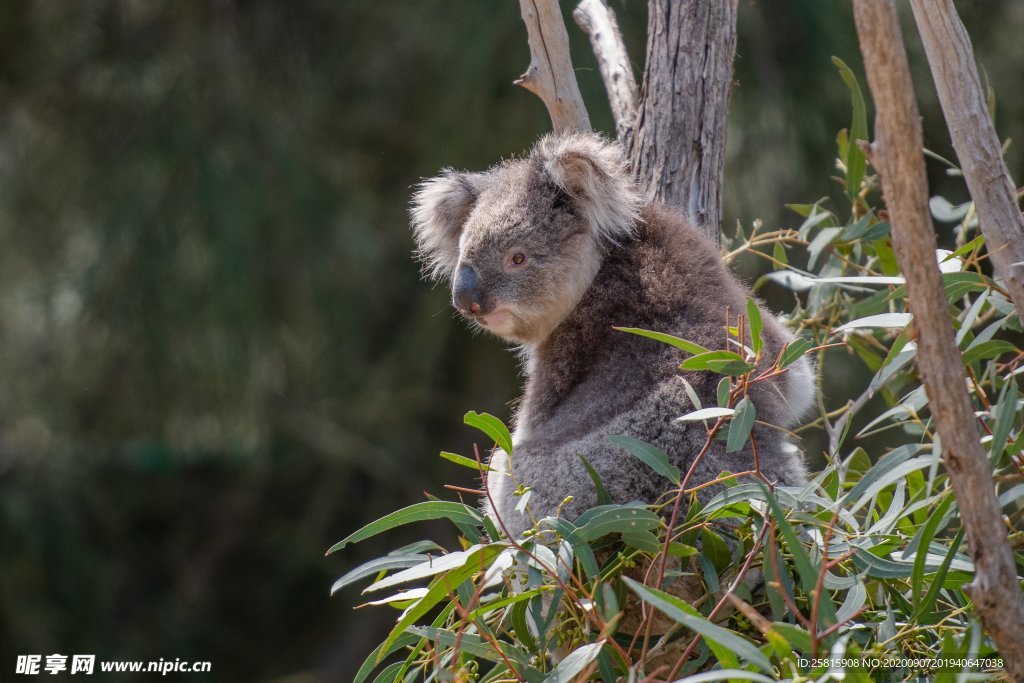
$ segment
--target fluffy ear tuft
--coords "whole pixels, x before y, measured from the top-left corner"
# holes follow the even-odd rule
[[[620,145],[595,134],[577,133],[546,134],[537,144],[531,155],[541,163],[543,171],[557,186],[575,199],[579,209],[590,221],[599,242],[606,245],[615,244],[633,235],[642,204],[640,193],[630,174]]]
[[[444,169],[439,176],[422,181],[417,187],[412,197],[410,213],[417,254],[423,263],[425,273],[433,278],[448,277],[455,269],[459,256],[459,236],[477,198],[483,181],[484,174],[459,172],[452,169]]]

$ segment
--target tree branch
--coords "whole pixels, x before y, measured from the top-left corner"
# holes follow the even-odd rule
[[[572,14],[576,23],[589,37],[608,96],[619,142],[628,148],[636,120],[638,91],[632,68],[615,15],[605,0],[581,0]]]
[[[1019,313],[1024,315],[1024,219],[1018,207],[1015,190],[1002,156],[1001,146],[989,113],[979,78],[970,39],[951,0],[912,0],[910,4],[920,33],[947,125],[968,186],[997,276],[1003,279]]]
[[[879,171],[891,221],[897,258],[906,279],[918,342],[918,366],[941,441],[943,458],[958,502],[962,523],[969,539],[976,573],[969,589],[977,615],[994,639],[1014,680],[1024,681],[1024,604],[987,457],[981,446],[971,403],[965,389],[966,378],[955,340],[947,302],[935,256],[936,240],[929,213],[921,124],[896,10],[892,0],[854,0],[855,19],[868,82],[876,106],[875,141],[871,148],[872,162]]]
[[[555,131],[575,130],[588,131],[592,129],[573,70],[569,50],[568,37],[557,0],[520,0],[521,15],[527,28],[531,59],[528,69],[515,83],[525,88],[539,97],[547,108]]]
[[[725,158],[726,120],[736,44],[736,0],[650,0],[646,57],[641,98],[631,150],[633,169],[648,198],[660,200],[686,215],[710,239],[718,243],[721,218],[721,191]]]

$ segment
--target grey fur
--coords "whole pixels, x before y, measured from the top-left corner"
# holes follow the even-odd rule
[[[615,326],[636,327],[674,334],[712,349],[725,348],[725,311],[744,312],[748,294],[723,265],[716,249],[681,217],[656,204],[641,205],[636,187],[625,171],[620,147],[592,134],[550,135],[542,139],[528,157],[504,162],[481,174],[449,172],[420,186],[413,200],[413,223],[419,254],[434,275],[450,276],[458,267],[472,267],[479,275],[484,306],[473,317],[475,324],[519,345],[525,360],[526,387],[517,411],[511,475],[503,451],[494,451],[487,483],[495,505],[486,509],[516,536],[532,526],[532,520],[560,512],[570,520],[596,503],[595,489],[578,456],[584,453],[616,502],[657,501],[671,484],[606,439],[624,433],[660,447],[685,472],[707,439],[702,423],[673,423],[673,419],[693,410],[680,377],[689,381],[705,406],[714,405],[718,374],[679,371],[683,353],[657,342],[611,329]],[[814,400],[813,372],[804,360],[784,378],[752,385],[750,393],[759,420],[784,427],[793,426]],[[773,481],[794,486],[807,478],[799,455],[779,430],[758,425],[753,429],[762,473]],[[691,485],[715,479],[722,470],[738,472],[753,468],[750,447],[727,455],[723,442],[716,440],[698,467]],[[763,312],[765,349],[761,366],[768,367],[792,335],[770,315]],[[518,499],[511,494],[520,482],[532,489],[528,516],[513,510]],[[511,258],[522,253],[527,261],[518,267]]]

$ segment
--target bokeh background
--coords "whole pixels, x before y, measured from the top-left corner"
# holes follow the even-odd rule
[[[497,340],[471,335],[449,312],[445,288],[420,281],[405,215],[411,185],[445,165],[477,169],[524,150],[550,126],[540,101],[510,84],[529,61],[525,33],[513,0],[207,0],[4,0],[0,16],[0,679],[9,677],[17,654],[94,653],[101,659],[212,660],[214,670],[197,681],[346,681],[396,615],[386,607],[354,611],[358,590],[328,596],[332,581],[356,563],[411,540],[444,533],[420,524],[324,557],[325,548],[365,522],[443,489],[442,483],[472,484],[471,474],[436,457],[441,448],[471,455],[475,435],[460,422],[470,408],[506,417],[519,386],[514,358]],[[729,130],[724,228],[761,218],[769,226],[795,226],[801,220],[782,205],[838,195],[831,180],[837,130],[850,125],[849,95],[829,59],[836,54],[861,71],[848,2],[741,0],[738,56]],[[959,4],[997,98],[996,122],[1003,138],[1024,135],[1024,3],[1014,0]],[[930,149],[953,156],[911,22],[905,24]],[[578,75],[596,127],[612,131],[602,86],[585,38],[569,21]],[[645,2],[613,0],[639,75],[644,43]],[[854,391],[862,368],[839,353],[825,391],[830,406]],[[956,202],[967,198],[961,181],[931,164],[933,189]],[[1024,177],[1020,144],[1006,152],[1014,177]],[[766,289],[762,294],[784,308],[787,294]],[[752,282],[755,264],[743,262],[740,275]]]

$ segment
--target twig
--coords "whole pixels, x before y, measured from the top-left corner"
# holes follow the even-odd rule
[[[570,130],[591,131],[591,126],[574,73],[569,52],[568,36],[557,0],[520,0],[522,18],[527,27],[531,61],[526,71],[515,83],[535,94],[543,101],[549,113],[555,132]]]
[[[636,122],[638,89],[632,68],[614,12],[604,0],[581,0],[573,13],[573,17],[579,27],[589,37],[606,90],[616,128],[617,139],[628,149],[634,126]]]

